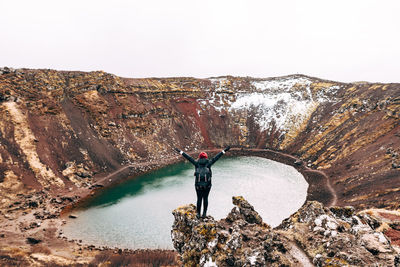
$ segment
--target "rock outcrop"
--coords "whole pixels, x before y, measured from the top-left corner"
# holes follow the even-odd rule
[[[261,221],[261,217],[247,201],[241,197],[233,197],[233,202],[235,206],[225,219],[216,222],[210,215],[203,219],[197,219],[194,205],[189,205],[177,208],[172,212],[175,218],[171,233],[173,245],[180,255],[182,263],[186,266],[247,266],[371,266],[400,266],[400,248],[397,240],[391,240],[385,233],[392,231],[397,231],[400,221],[400,211],[385,211],[387,215],[377,216],[378,212],[370,210],[356,213],[353,207],[336,207],[326,208],[321,203],[314,201],[307,202],[295,213],[287,219],[283,221],[281,225],[273,229]],[[389,224],[388,218],[392,219]]]

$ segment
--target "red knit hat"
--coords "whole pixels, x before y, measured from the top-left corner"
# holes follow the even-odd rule
[[[206,152],[201,152],[199,155],[200,160],[202,158],[208,158],[208,156]]]

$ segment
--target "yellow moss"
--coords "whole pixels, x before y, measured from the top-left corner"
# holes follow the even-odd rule
[[[228,257],[228,253],[218,253],[218,252],[214,254],[215,256],[215,261],[218,262],[225,262]]]
[[[387,125],[382,125],[378,128],[376,132],[372,131],[370,131],[365,134],[347,146],[346,145],[343,149],[342,147],[342,151],[334,160],[333,158],[331,162],[347,157],[348,155],[353,153],[362,147],[366,146],[365,145],[373,142],[381,136],[385,135],[385,134],[393,129],[396,125],[389,123],[385,124]]]
[[[366,167],[378,165],[380,163],[384,161],[385,157],[383,159],[381,158],[376,159],[378,160],[373,161],[369,161],[364,164],[364,168]]]
[[[384,87],[384,86],[380,84],[376,84],[371,86],[367,89],[372,90],[383,89]]]
[[[353,87],[355,86],[348,88],[346,89],[346,93],[350,93],[355,91],[357,88],[358,87]]]
[[[182,258],[185,264],[184,266],[192,267],[194,266],[198,266],[198,263],[196,261],[200,256],[200,252],[199,252],[195,250],[191,250],[189,251],[185,251],[183,255],[182,254]]]
[[[329,163],[322,163],[316,168],[320,170],[325,169],[331,168],[333,166]]]
[[[216,234],[215,224],[202,224],[196,227],[196,231],[208,241],[206,242],[210,241],[215,238]]]
[[[312,83],[310,87],[311,89],[314,93],[320,91],[322,89],[331,87],[337,84],[333,83],[327,82],[315,82],[317,83]]]
[[[241,201],[245,201],[244,197],[242,196],[234,196],[233,199],[236,200]]]
[[[335,154],[334,154],[337,150],[334,146],[330,146],[323,154],[321,154],[319,158],[315,161],[314,162],[315,165],[319,165],[319,168],[323,169],[328,168],[332,165],[329,163],[329,159],[335,156]],[[326,163],[322,163],[322,161],[326,161],[324,160],[328,159],[328,162]]]
[[[369,199],[375,196],[372,194],[367,194],[369,195],[364,195],[356,197],[353,198],[348,201],[351,202],[356,202],[362,200]]]
[[[389,85],[385,85],[382,87],[382,91],[388,90],[387,89]]]
[[[340,258],[335,257],[333,258],[327,258],[325,261],[326,266],[325,264],[324,266],[329,267],[346,266],[348,266],[349,263],[347,261]]]
[[[313,155],[317,152],[322,149],[322,148],[325,144],[325,140],[323,140],[323,138],[333,131],[347,120],[350,118],[350,112],[347,111],[342,114],[336,114],[333,116],[331,118],[326,124],[322,125],[326,130],[317,134],[316,136],[303,146],[299,151],[304,152],[304,157],[309,157]]]
[[[354,128],[348,132],[342,137],[338,143],[343,143],[342,147],[337,151],[331,146],[313,162],[315,165],[319,165],[320,169],[324,169],[329,168],[332,163],[336,161],[346,157],[357,150],[374,141],[391,130],[396,126],[392,123],[388,122],[380,127],[374,132],[368,132],[360,137],[354,141],[350,143],[347,141],[352,137],[358,137],[354,135],[356,135],[359,131],[358,127]],[[318,135],[310,142],[306,145],[302,147],[301,151],[303,151],[309,147],[309,149],[305,153],[305,157],[310,157],[308,156],[313,155],[322,149],[326,142],[323,138],[329,133],[331,132],[342,123],[349,118],[350,114],[349,112],[346,112],[344,116],[338,118],[334,118],[325,125],[323,126],[328,129],[324,132]],[[310,147],[314,143],[314,140],[318,140],[314,146]],[[354,103],[358,102],[357,99]],[[333,156],[332,153],[336,153]]]
[[[384,233],[386,231],[391,228],[389,224],[386,222],[382,222],[380,226],[376,229],[375,229],[376,231]]]
[[[308,251],[307,251],[310,256],[310,257],[314,258],[317,254],[323,254],[325,251],[325,247],[324,249],[323,245],[320,246],[316,248],[311,247]]]
[[[204,248],[201,252],[201,254],[206,254],[210,252],[209,250],[205,248],[205,250]]]
[[[396,192],[400,191],[400,188],[396,187],[398,188],[390,188],[385,190],[382,194],[382,195],[394,192]]]
[[[342,104],[341,108],[346,108],[350,107],[359,106],[363,104],[361,100],[358,98],[350,98],[350,99]]]

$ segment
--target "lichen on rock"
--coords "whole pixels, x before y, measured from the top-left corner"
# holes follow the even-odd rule
[[[200,219],[196,218],[196,212],[194,204],[189,205],[178,208],[172,212],[175,218],[171,233],[174,247],[181,256],[182,261],[185,266],[207,266],[206,264],[214,263],[218,266],[245,266],[256,265],[261,266],[269,262],[277,261],[288,264],[290,262],[284,258],[282,253],[286,250],[279,236],[273,234],[269,225],[263,223],[261,217],[247,201],[242,197],[233,197],[233,202],[235,206],[225,219],[216,222],[213,217],[208,216],[204,219]]]
[[[398,247],[392,245],[388,238],[374,227],[380,225],[378,218],[363,212],[356,214],[353,207],[332,207],[328,209],[318,202],[314,201],[308,201],[294,214],[282,222],[280,226],[273,229],[262,221],[261,217],[243,197],[233,197],[233,202],[235,206],[225,219],[216,222],[212,216],[202,219],[196,218],[196,210],[193,204],[177,208],[172,212],[175,218],[171,233],[173,245],[179,254],[184,266],[369,266],[375,264],[379,266],[397,266],[400,259]]]

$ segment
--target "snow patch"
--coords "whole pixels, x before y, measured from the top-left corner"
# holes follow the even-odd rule
[[[206,99],[198,101],[203,108],[209,105],[219,112],[226,110],[230,112],[245,111],[252,114],[255,121],[259,126],[261,131],[270,130],[277,130],[284,134],[299,127],[305,122],[320,103],[335,101],[331,98],[341,87],[337,85],[320,89],[313,94],[311,87],[313,80],[307,77],[299,76],[293,76],[281,77],[262,80],[251,81],[249,90],[236,92],[231,94],[225,92],[231,88],[231,82],[227,77],[211,78],[210,81],[216,91],[210,90],[210,96]]]
[[[256,265],[255,264],[259,253],[257,251],[256,253],[248,258],[249,261],[252,266]]]
[[[385,236],[380,232],[378,233],[374,233],[375,236],[377,236],[379,242],[383,244],[387,244],[388,242]]]
[[[210,91],[210,96],[206,99],[198,101],[200,105],[205,108],[211,106],[217,111],[220,112],[225,108],[231,104],[232,99],[230,99],[231,97],[223,93],[223,91],[227,89],[226,85],[231,82],[226,77],[223,77],[219,78],[213,78],[209,79],[209,80],[215,89],[215,91]]]
[[[218,78],[212,78],[208,80],[213,84],[219,84],[219,88],[216,89],[221,89],[224,84],[228,82],[228,79],[225,77],[222,77]]]
[[[350,231],[354,234],[366,232],[369,232],[371,229],[369,225],[365,224],[360,220],[358,216],[352,216],[353,223],[354,222],[356,222],[355,225],[353,225]]]
[[[288,131],[293,125],[300,125],[307,117],[307,116],[316,104],[310,97],[307,99],[297,99],[292,94],[285,92],[275,94],[271,94],[255,93],[239,95],[236,101],[230,106],[230,111],[247,109],[255,111],[255,119],[262,131],[274,126],[284,132]]]
[[[309,88],[312,82],[311,80],[305,77],[284,77],[280,78],[261,81],[254,81],[250,83],[257,89],[262,91],[278,89],[285,90],[289,90],[294,87],[292,86],[299,85],[306,86]]]
[[[205,262],[203,266],[204,267],[218,267],[216,263],[212,260],[211,256],[207,259],[209,260]]]
[[[323,102],[331,101],[333,100],[328,97],[328,93],[331,95],[333,95],[337,93],[337,91],[342,87],[336,85],[326,88],[323,89],[317,92],[316,95],[317,101],[322,103]]]
[[[208,250],[214,252],[216,247],[218,243],[218,239],[216,238],[214,239],[207,244],[207,248],[210,249]]]
[[[338,90],[340,86],[334,86],[320,90],[314,98],[311,89],[312,80],[305,77],[284,77],[280,78],[261,81],[254,81],[250,83],[258,90],[257,92],[247,93],[242,92],[237,94],[236,99],[232,104],[229,110],[231,111],[247,109],[255,111],[255,120],[259,125],[262,130],[270,129],[275,126],[283,134],[287,132],[293,127],[297,128],[308,118],[315,109],[319,103],[331,101],[327,95],[328,92],[332,93]]]

